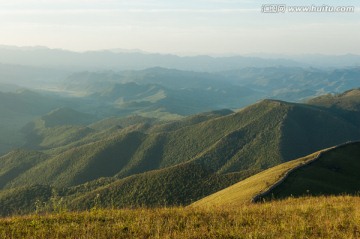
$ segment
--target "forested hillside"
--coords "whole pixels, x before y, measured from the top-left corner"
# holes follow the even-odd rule
[[[359,112],[340,106],[335,110],[316,105],[290,103],[274,100],[264,100],[236,112],[227,110],[205,113],[170,122],[141,117],[119,118],[112,118],[94,123],[87,123],[94,120],[91,116],[69,109],[59,109],[45,115],[26,127],[27,151],[14,151],[0,158],[1,166],[1,186],[3,190],[1,200],[8,201],[9,195],[19,195],[19,198],[26,198],[23,194],[29,190],[33,192],[26,201],[32,202],[37,198],[42,196],[42,187],[50,187],[51,194],[46,201],[56,195],[63,197],[70,208],[90,208],[96,203],[102,206],[136,206],[185,205],[218,191],[268,168],[312,153],[316,151],[349,141],[359,140],[360,130],[360,123],[352,120]],[[55,122],[52,118],[56,113]],[[63,123],[58,121],[63,118]]]

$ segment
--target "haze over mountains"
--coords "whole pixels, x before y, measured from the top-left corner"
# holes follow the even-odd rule
[[[18,66],[8,74],[1,77],[4,86],[0,95],[1,122],[0,129],[2,133],[0,139],[3,143],[0,148],[3,153],[13,146],[18,147],[22,145],[24,141],[20,132],[22,127],[30,121],[60,107],[66,107],[91,115],[97,119],[104,119],[109,117],[118,116],[140,115],[144,117],[157,118],[164,120],[176,119],[193,114],[208,111],[224,109],[238,109],[253,103],[261,99],[269,98],[295,102],[302,102],[309,98],[324,94],[341,92],[357,87],[358,83],[359,68],[328,70],[309,69],[284,67],[258,68],[246,68],[232,71],[213,73],[192,72],[161,68],[155,68],[139,71],[123,71],[117,72],[111,71],[70,73],[61,80],[54,79],[60,76],[53,71],[53,78],[48,78],[40,72],[34,76],[22,71],[22,66]],[[27,86],[27,90],[18,85]],[[20,75],[18,81],[14,80]]]
[[[214,57],[205,55],[201,56],[188,56],[182,57],[175,55],[165,55],[153,53],[121,51],[117,50],[111,50],[80,52],[75,52],[59,49],[51,49],[44,47],[24,47],[0,46],[0,62],[7,64],[35,66],[55,68],[85,70],[107,70],[111,69],[116,70],[137,70],[155,67],[174,68],[181,70],[186,70],[202,72],[213,72],[224,71],[247,67],[271,67],[275,66],[294,67],[312,67],[329,68],[352,67],[360,65],[360,56],[356,55],[341,55],[337,56],[315,55],[293,56],[280,55],[275,57],[266,55],[245,56]]]
[[[250,57],[211,57],[207,56],[185,57],[134,52],[121,53],[112,51],[78,53],[41,47],[35,48],[0,47],[0,214],[5,215],[17,212],[30,212],[37,200],[49,203],[56,197],[62,197],[70,209],[86,209],[98,204],[105,207],[187,205],[271,167],[305,156],[328,147],[360,139],[360,64],[357,56],[324,57],[329,60],[324,65],[293,60]],[[311,56],[314,61],[324,58]]]

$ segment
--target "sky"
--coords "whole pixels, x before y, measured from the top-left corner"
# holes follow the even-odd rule
[[[248,0],[83,0],[0,0],[0,45],[31,46],[44,46],[79,51],[110,49],[138,49],[149,52],[166,53],[185,55],[196,55],[201,54],[220,55],[255,54],[259,53],[274,54],[327,54],[331,55],[352,54],[360,54],[360,1],[354,0],[335,1],[299,0],[286,1]],[[264,4],[283,4],[284,2],[296,6],[325,5],[334,6],[355,6],[355,13],[262,13],[261,9]]]

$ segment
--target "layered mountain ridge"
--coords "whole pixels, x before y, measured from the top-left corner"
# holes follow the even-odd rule
[[[38,144],[29,145],[30,152],[15,151],[0,158],[1,168],[2,187],[4,195],[26,191],[30,186],[36,198],[37,185],[46,185],[59,195],[65,198],[70,208],[88,208],[97,203],[105,207],[110,206],[124,207],[135,206],[185,205],[216,192],[252,175],[269,168],[294,159],[305,156],[313,152],[349,141],[360,140],[360,123],[352,120],[360,112],[339,107],[335,110],[331,107],[326,107],[322,105],[289,103],[276,100],[264,100],[236,112],[225,110],[192,116],[170,123],[139,117],[131,123],[130,119],[113,118],[108,121],[85,125],[64,126],[44,124],[35,129],[37,133],[41,132],[42,141]],[[56,140],[59,135],[59,127],[71,127],[70,131],[63,130],[62,138],[68,135],[69,140],[62,141]],[[61,142],[54,147],[43,142]],[[67,114],[72,113],[79,115],[76,111],[63,110]],[[105,127],[105,122],[109,122],[109,127]],[[31,137],[31,129],[27,132]],[[76,137],[70,135],[82,135]]]

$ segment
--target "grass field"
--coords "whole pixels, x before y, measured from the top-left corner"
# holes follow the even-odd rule
[[[4,218],[0,219],[0,238],[130,238],[348,238],[360,238],[360,197],[338,196],[336,197],[319,197],[293,198],[261,204],[245,204],[235,208],[195,209],[190,207],[182,208],[136,209],[126,209],[92,210],[85,212],[65,212],[54,214],[37,214],[26,216]]]

